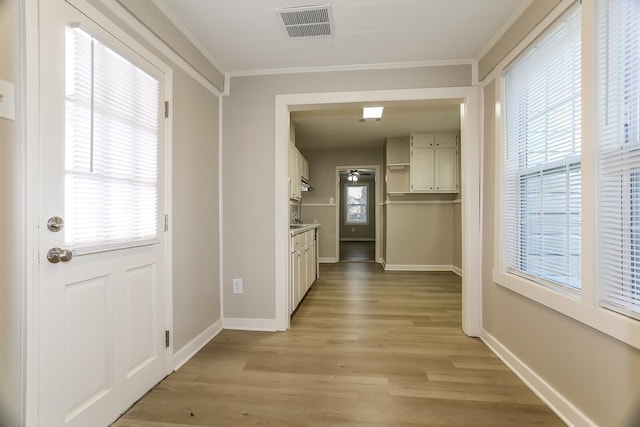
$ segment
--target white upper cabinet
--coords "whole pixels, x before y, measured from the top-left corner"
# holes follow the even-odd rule
[[[411,135],[410,170],[410,192],[427,193],[433,192],[454,193],[458,192],[458,133],[422,133]]]
[[[410,169],[410,186],[412,192],[429,192],[434,191],[435,187],[434,171],[435,147],[435,139],[433,134],[416,134],[411,136]]]
[[[309,176],[309,165],[307,161],[293,144],[289,144],[288,149],[288,165],[289,189],[289,198],[293,200],[300,200],[302,195],[301,178],[303,177],[308,180]]]
[[[447,192],[458,193],[458,145],[457,134],[435,134],[435,155],[434,159],[435,167],[434,181],[435,187],[435,191],[442,192]]]
[[[290,144],[288,148],[288,166],[289,188],[289,198],[295,200],[301,200],[301,183],[299,163],[299,154],[298,150],[294,146]]]
[[[305,179],[309,181],[309,164],[307,160],[298,152],[299,158],[298,156],[298,161],[300,176]]]

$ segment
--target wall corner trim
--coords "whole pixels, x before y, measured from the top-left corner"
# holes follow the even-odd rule
[[[462,269],[460,267],[453,265],[451,267],[451,271],[456,274],[460,277],[462,277]]]
[[[276,325],[276,319],[261,319],[239,318],[223,318],[223,328],[226,329],[237,330],[260,331],[270,331],[274,332],[277,330]]]
[[[483,328],[480,335],[480,339],[551,409],[569,426],[580,426],[597,427],[597,425],[565,397],[550,384],[541,377],[499,341]]]
[[[179,369],[216,336],[223,330],[222,325],[222,319],[220,319],[207,328],[192,340],[175,353],[172,357],[172,362],[174,371]]]

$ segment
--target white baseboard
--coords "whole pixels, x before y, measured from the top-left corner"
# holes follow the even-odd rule
[[[451,266],[451,271],[456,274],[460,277],[462,277],[462,270],[461,268],[454,265]]]
[[[320,257],[319,259],[319,263],[336,263],[339,261],[334,257]]]
[[[223,328],[226,329],[239,330],[262,331],[276,331],[276,323],[275,319],[259,319],[237,318],[223,318]]]
[[[569,426],[583,426],[596,427],[597,425],[547,382],[489,333],[483,328],[480,335],[481,340],[544,402]]]
[[[177,370],[181,367],[199,351],[219,333],[222,331],[222,320],[218,320],[175,353],[172,357],[173,370]]]
[[[375,242],[375,238],[340,238],[340,241],[343,242]]]
[[[385,270],[390,271],[453,271],[453,265],[416,265],[394,264],[385,264],[383,266]]]

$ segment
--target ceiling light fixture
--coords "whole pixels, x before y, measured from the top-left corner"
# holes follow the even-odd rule
[[[384,107],[364,107],[363,110],[362,117],[361,121],[380,121],[382,117],[383,113]]]

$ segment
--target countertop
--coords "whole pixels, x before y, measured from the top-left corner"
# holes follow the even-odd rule
[[[320,224],[291,224],[290,227],[290,232],[291,236],[293,236],[312,230],[320,227]]]

